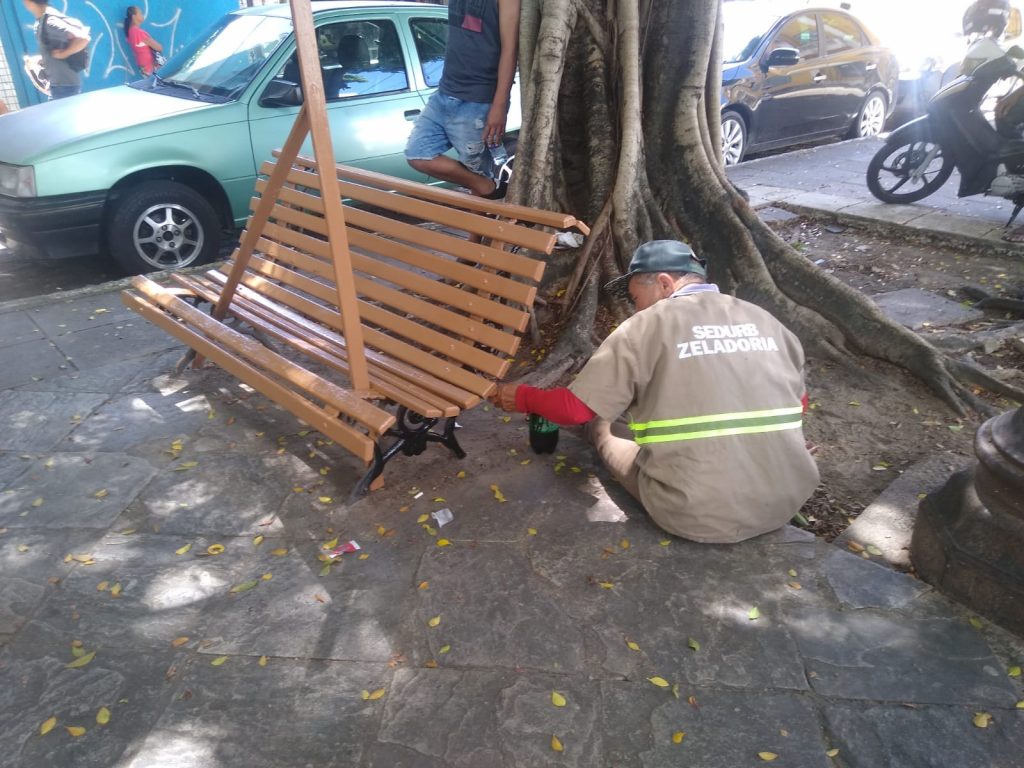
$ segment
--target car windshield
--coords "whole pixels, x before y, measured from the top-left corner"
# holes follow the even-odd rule
[[[723,28],[724,34],[723,63],[728,64],[743,62],[752,56],[760,44],[763,38],[781,16],[752,6],[747,2],[732,2],[723,4]]]
[[[183,96],[210,96],[231,99],[241,93],[268,59],[292,30],[291,18],[251,15],[228,15],[215,24],[207,34],[199,37],[174,56],[159,70],[157,79],[151,78],[135,83],[136,87],[153,87],[159,85],[177,87]]]

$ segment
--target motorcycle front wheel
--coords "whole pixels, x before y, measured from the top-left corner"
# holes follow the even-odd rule
[[[870,191],[877,199],[887,203],[911,203],[923,199],[937,191],[949,178],[954,168],[953,160],[944,153],[941,147],[933,141],[917,139],[894,145],[885,144],[872,158],[867,171],[867,184]]]

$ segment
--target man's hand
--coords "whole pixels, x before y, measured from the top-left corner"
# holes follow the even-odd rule
[[[506,126],[508,107],[497,104],[492,104],[488,114],[482,135],[482,139],[486,147],[496,146],[502,142]]]
[[[507,412],[516,412],[516,392],[519,385],[515,383],[503,383],[498,385],[497,391],[488,399],[496,406]]]

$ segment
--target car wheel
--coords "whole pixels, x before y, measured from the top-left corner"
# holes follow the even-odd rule
[[[721,124],[722,154],[724,164],[729,167],[742,161],[746,151],[747,146],[746,142],[747,130],[744,120],[737,112],[727,111],[722,113]]]
[[[877,92],[872,92],[861,106],[853,131],[854,137],[860,138],[880,135],[885,123],[888,104],[884,94]]]
[[[218,254],[221,240],[221,227],[216,211],[202,196],[190,187],[171,181],[148,181],[123,191],[108,220],[106,234],[112,255],[128,274],[138,274],[161,270],[171,271],[209,262]]]

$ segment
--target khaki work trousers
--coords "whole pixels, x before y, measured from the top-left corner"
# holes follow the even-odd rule
[[[641,503],[638,481],[639,468],[636,461],[640,446],[633,439],[632,432],[624,421],[610,422],[595,416],[585,427],[585,437],[596,449],[603,463],[611,475],[627,492]]]

